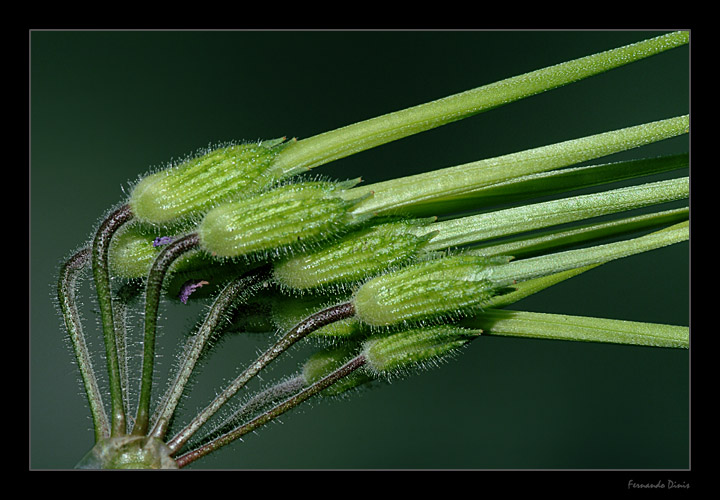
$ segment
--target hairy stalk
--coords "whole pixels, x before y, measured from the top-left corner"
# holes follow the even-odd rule
[[[284,400],[306,387],[306,379],[302,376],[296,376],[289,379],[273,385],[262,391],[254,395],[231,415],[213,429],[209,431],[201,441],[209,442],[210,437],[226,433],[236,428],[241,424],[247,422],[249,418],[272,405]]]
[[[136,283],[130,282],[122,286],[117,293],[117,298],[114,302],[114,314],[116,339],[119,367],[119,371],[124,398],[124,409],[127,415],[131,414],[129,393],[130,389],[130,381],[127,330],[127,321],[128,305],[139,293],[140,289]]]
[[[123,205],[108,216],[100,226],[96,233],[93,243],[92,260],[93,276],[101,314],[109,380],[111,401],[111,436],[117,436],[124,435],[126,431],[126,418],[124,408],[124,401],[115,334],[113,306],[108,263],[108,255],[111,238],[119,228],[134,217],[128,205]]]
[[[299,141],[283,150],[275,160],[273,167],[282,173],[309,169],[383,144],[475,115],[511,102],[571,83],[688,43],[690,33],[679,31],[544,68],[430,102],[370,119]]]
[[[338,369],[273,408],[236,429],[221,436],[207,444],[186,453],[176,459],[177,465],[181,468],[210,453],[228,444],[294,408],[309,398],[317,394],[366,364],[366,360],[363,355],[359,355]]]
[[[277,357],[298,341],[325,325],[353,316],[355,312],[353,304],[349,303],[344,303],[323,310],[311,315],[288,332],[246,369],[191,422],[171,440],[168,442],[168,446],[173,453],[178,452],[182,447],[194,434],[202,426],[235,394],[252,378]]]
[[[91,249],[87,247],[79,251],[66,262],[61,269],[57,290],[59,303],[65,323],[75,354],[88,401],[92,417],[96,442],[110,435],[110,425],[105,410],[85,338],[75,298],[75,286],[77,275],[91,263]]]
[[[228,284],[217,297],[203,323],[184,353],[182,359],[182,364],[174,381],[163,398],[155,424],[149,436],[163,439],[180,398],[200,356],[208,340],[223,318],[227,317],[230,310],[237,303],[240,298],[251,294],[259,283],[266,279],[270,266],[263,266],[247,273]]]
[[[145,435],[149,427],[150,405],[155,355],[155,341],[157,325],[157,318],[163,283],[166,274],[173,262],[180,256],[198,246],[199,240],[197,233],[191,233],[174,241],[166,246],[154,260],[148,276],[146,286],[144,334],[143,349],[143,360],[140,395],[135,425],[133,429],[133,435]]]

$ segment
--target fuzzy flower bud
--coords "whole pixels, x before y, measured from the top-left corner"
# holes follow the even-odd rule
[[[399,270],[381,275],[366,282],[357,290],[353,299],[357,318],[364,323],[373,327],[382,327],[460,316],[469,311],[480,307],[489,299],[498,293],[499,287],[492,281],[493,265],[508,260],[468,255],[455,255],[431,259],[413,264]]]
[[[270,174],[273,161],[276,156],[283,148],[281,144],[284,138],[256,143],[233,145],[219,148],[173,167],[146,176],[134,187],[128,202],[134,215],[141,221],[152,224],[165,225],[195,217],[219,203],[246,194],[260,191],[277,180]]]
[[[307,290],[325,286],[342,285],[363,280],[384,271],[393,266],[404,265],[414,258],[426,242],[430,240],[436,233],[423,229],[432,219],[407,220],[384,223],[350,233],[331,245],[316,251],[291,257],[274,265],[274,278],[282,286],[297,290]]]
[[[173,238],[166,236],[158,236],[151,229],[139,224],[131,224],[124,228],[113,238],[109,253],[109,266],[111,275],[128,279],[141,278],[147,275],[154,260],[162,250],[163,246],[171,242]],[[205,276],[216,276],[222,272],[222,263],[201,252],[190,252],[179,257],[173,264],[171,273],[192,273],[196,271]],[[191,274],[184,279],[191,279]]]
[[[209,211],[198,226],[197,230],[203,250],[220,257],[235,257],[261,255],[273,252],[305,249],[344,231],[359,221],[348,212],[358,200],[347,201],[340,196],[344,190],[354,185],[357,181],[339,183],[318,181],[288,184],[254,196],[221,205]]]
[[[362,353],[367,360],[366,369],[377,377],[423,366],[429,363],[436,362],[453,353],[468,342],[480,335],[481,331],[444,325],[440,326],[412,329],[379,337],[372,337],[364,343]]]

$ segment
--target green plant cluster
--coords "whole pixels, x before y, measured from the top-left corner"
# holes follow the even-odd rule
[[[97,444],[77,466],[92,468],[181,468],[254,430],[312,397],[343,394],[362,385],[403,375],[444,360],[481,335],[505,335],[688,348],[688,328],[505,310],[505,306],[604,263],[689,239],[689,209],[685,207],[608,220],[596,218],[689,198],[688,176],[580,195],[563,195],[572,190],[688,168],[688,154],[577,166],[612,154],[689,133],[689,115],[679,116],[366,186],[358,180],[326,180],[309,171],[330,161],[482,112],[688,43],[687,32],[676,32],[516,77],[302,140],[282,139],[225,145],[141,178],[123,204],[110,211],[91,242],[63,266],[57,292],[90,404]],[[178,430],[174,411],[213,337],[227,331],[278,332],[273,343],[194,418]],[[210,305],[183,352],[167,392],[153,398],[155,351],[160,301],[184,302],[209,298]],[[95,376],[73,294],[77,275],[91,266],[102,314],[110,403],[107,409]],[[306,360],[300,372],[253,396],[222,422],[210,421],[250,381],[278,357],[305,338],[317,340],[318,352]],[[123,317],[138,294],[144,299],[143,360],[138,407],[130,406]],[[484,210],[483,203],[500,198],[517,203],[509,208]],[[560,195],[550,201],[529,202],[540,194]],[[112,289],[113,280],[122,280],[123,289]]]

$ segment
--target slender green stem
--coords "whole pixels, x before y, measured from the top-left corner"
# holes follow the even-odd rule
[[[689,239],[689,222],[687,221],[637,238],[574,250],[570,250],[511,262],[507,264],[493,268],[492,279],[500,284],[510,285],[516,282],[524,281],[573,269],[603,263],[659,248]]]
[[[91,251],[89,247],[81,250],[74,255],[65,263],[61,269],[57,290],[59,303],[68,333],[74,350],[83,384],[88,401],[93,422],[96,443],[110,435],[110,425],[106,414],[89,352],[80,319],[75,296],[75,289],[76,279],[79,273],[90,265],[91,257]]]
[[[286,173],[309,169],[377,146],[443,125],[492,109],[511,102],[590,77],[688,43],[689,32],[671,32],[658,37],[558,64],[413,107],[357,123],[299,141],[283,150],[274,161],[274,168],[281,172]]]
[[[96,233],[93,243],[92,260],[93,275],[101,314],[111,397],[111,436],[117,436],[124,435],[126,431],[126,419],[124,409],[123,392],[118,359],[113,310],[113,305],[109,274],[108,259],[109,246],[113,235],[124,224],[134,217],[128,205],[123,205],[108,216],[103,222]]]
[[[636,253],[647,251],[684,240],[688,238],[687,222],[674,225],[643,237],[606,246],[594,247],[588,250],[583,249],[569,252],[576,258],[563,258],[563,253],[550,254],[520,262],[530,263],[528,267],[535,267],[539,276],[523,279],[518,277],[512,285],[513,291],[493,297],[484,306],[486,310],[503,308],[533,294],[592,269],[612,260]],[[547,269],[553,267],[553,261],[557,255],[561,256],[555,267],[554,271]],[[473,327],[472,321],[468,326]]]
[[[689,219],[689,208],[684,207],[677,209],[669,210],[604,222],[584,225],[565,230],[553,230],[529,236],[524,235],[511,239],[505,239],[499,242],[491,242],[477,246],[473,246],[471,250],[467,250],[466,253],[477,255],[491,256],[502,255],[525,258],[570,246],[589,243],[597,240],[678,223]]]
[[[366,361],[363,355],[359,355],[344,365],[287,400],[249,422],[197,449],[184,454],[176,459],[177,465],[181,468],[210,453],[228,444],[263,425],[286,412],[294,408],[309,398],[315,395],[365,365]]]
[[[153,429],[150,436],[163,439],[180,398],[200,356],[210,337],[222,320],[227,318],[231,309],[238,301],[241,296],[250,294],[260,282],[266,279],[269,267],[263,266],[248,273],[229,283],[216,298],[208,314],[187,350],[183,355],[182,364],[174,381],[163,398]]]
[[[199,236],[195,233],[191,233],[168,244],[154,260],[148,276],[146,285],[143,360],[140,394],[136,420],[132,435],[143,435],[148,431],[150,412],[150,406],[155,356],[155,342],[158,312],[164,278],[173,262],[180,256],[189,251],[196,248],[199,244]]]
[[[574,167],[569,167],[551,171],[520,176],[482,188],[472,200],[472,209],[477,210],[489,206],[505,204],[597,186],[676,170],[685,169],[689,166],[689,153],[680,154]],[[467,207],[467,202],[460,202],[459,208]],[[451,205],[445,212],[452,210]]]
[[[677,348],[689,348],[689,328],[681,326],[668,325],[601,318],[582,317],[566,315],[506,310],[488,310],[478,315],[468,323],[483,330],[483,335],[515,336],[521,337],[625,344]]]
[[[181,448],[194,434],[202,426],[235,394],[252,378],[272,361],[301,339],[325,325],[353,316],[355,312],[353,303],[344,303],[320,311],[308,317],[289,331],[245,370],[195,418],[169,442],[168,446],[173,453],[178,452]]]
[[[578,196],[532,204],[434,223],[431,227],[439,232],[426,246],[427,250],[439,249],[468,244],[578,221],[585,219],[626,211],[689,197],[689,178],[685,177]]]
[[[443,213],[444,205],[450,204],[455,210],[460,206],[472,208],[472,200],[482,196],[485,188],[515,179],[568,166],[646,145],[662,140],[688,133],[689,129],[689,114],[571,140],[488,159],[354,188],[348,190],[346,197],[374,194],[358,204],[353,210],[354,215],[404,213],[416,215],[437,215]]]

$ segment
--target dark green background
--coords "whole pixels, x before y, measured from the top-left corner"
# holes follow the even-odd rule
[[[53,298],[58,263],[88,239],[105,210],[121,201],[140,174],[219,141],[289,136],[304,137],[556,63],[655,36],[658,32],[600,31],[333,32],[279,31],[92,32],[36,31],[31,33],[31,197],[30,468],[71,468],[93,444],[88,412]],[[503,338],[482,337],[449,363],[338,402],[310,404],[194,466],[200,468],[552,468],[644,469],[689,468],[689,352],[684,350]],[[498,155],[689,112],[689,49],[683,47],[638,63],[319,168],[317,172],[344,179],[361,175],[367,183]],[[689,247],[686,243],[606,265],[515,305],[518,309],[689,325]],[[234,377],[237,366],[268,345],[266,338],[230,338],[203,372],[186,407],[188,412],[207,403],[220,381]],[[163,369],[167,369],[196,308],[164,308],[159,349]],[[648,156],[688,151],[688,138],[683,136],[611,159]],[[86,329],[96,351],[102,351],[92,291],[82,288]],[[297,358],[270,371],[267,382],[294,368]]]

